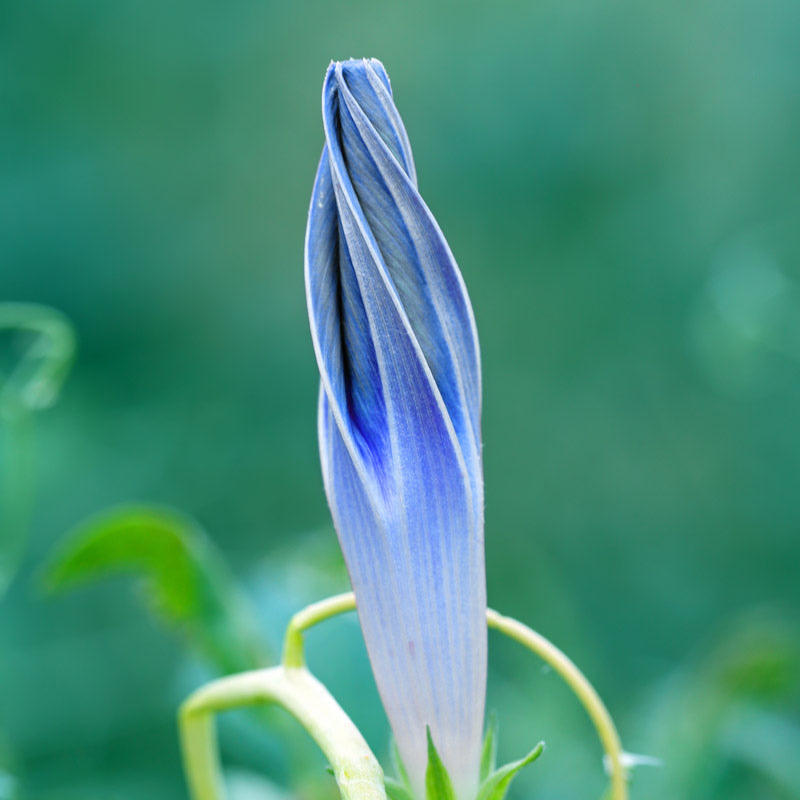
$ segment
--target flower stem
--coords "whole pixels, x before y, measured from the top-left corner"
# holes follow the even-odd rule
[[[586,710],[594,725],[605,752],[611,782],[609,800],[628,800],[627,777],[623,762],[623,752],[617,731],[609,713],[596,691],[571,659],[545,637],[513,618],[505,617],[491,609],[487,609],[487,624],[531,650],[556,671],[572,690]],[[283,661],[285,667],[304,665],[303,632],[314,625],[332,617],[356,608],[355,596],[352,592],[335,596],[311,605],[294,615],[287,628],[284,642]]]
[[[324,686],[304,668],[275,667],[222,678],[200,688],[186,700],[180,710],[179,720],[184,766],[192,800],[223,800],[225,794],[219,764],[213,715],[218,712],[259,703],[274,703],[284,708],[296,718],[318,744],[330,763],[343,800],[386,800],[382,769],[358,730]]]
[[[522,623],[512,618],[503,616],[491,609],[487,609],[487,624],[523,645],[535,653],[554,669],[568,685],[584,707],[593,722],[606,754],[611,783],[610,792],[610,800],[627,800],[627,777],[622,762],[623,753],[620,740],[611,716],[596,691],[583,674],[569,657],[543,636]]]
[[[303,632],[309,628],[336,615],[357,609],[354,592],[349,592],[334,596],[310,605],[295,614],[290,621],[285,634],[282,662],[285,667],[290,668],[301,667],[305,665],[303,639]]]

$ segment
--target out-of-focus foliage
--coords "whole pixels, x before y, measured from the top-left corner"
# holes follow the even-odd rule
[[[98,577],[121,570],[141,573],[148,603],[156,615],[188,636],[193,647],[223,673],[255,669],[268,663],[265,650],[257,635],[251,610],[222,561],[194,521],[167,509],[142,507],[117,509],[91,519],[76,529],[62,546],[47,569],[44,579],[50,592],[78,586]]]
[[[639,722],[648,729],[648,746],[663,757],[665,765],[660,776],[649,775],[642,793],[659,798],[677,794],[695,797],[714,797],[778,799],[800,797],[800,767],[795,754],[800,740],[800,630],[761,613],[741,620],[705,655],[691,660],[669,677],[655,694],[653,702],[644,707]]]
[[[21,407],[31,412],[47,408],[54,404],[73,361],[75,350],[75,339],[72,327],[66,318],[54,309],[31,304],[4,303],[0,303],[0,332],[16,334],[27,334],[28,338],[18,350],[16,362],[6,366],[4,358],[0,372],[0,408],[4,416],[13,416]]]
[[[40,305],[0,302],[0,599],[13,578],[24,549],[29,529],[34,483],[32,460],[32,418],[35,413],[54,405],[72,363],[75,350],[75,335],[69,322],[57,311]]]
[[[23,561],[0,606],[0,791],[23,800],[168,799],[184,796],[173,715],[181,699],[219,668],[152,620],[121,580],[103,580],[45,599],[35,589],[37,573],[76,522],[123,503],[154,503],[180,509],[201,522],[252,604],[263,639],[275,654],[285,622],[299,607],[347,586],[319,477],[315,422],[317,376],[307,328],[301,259],[307,204],[322,141],[319,88],[328,59],[371,54],[386,63],[414,147],[421,189],[447,236],[470,289],[482,343],[489,604],[540,629],[579,662],[612,709],[628,750],[662,757],[664,766],[635,771],[633,799],[792,798],[798,794],[793,762],[800,704],[788,670],[796,661],[800,607],[797,586],[800,453],[800,206],[796,177],[800,170],[800,6],[795,0],[676,2],[365,3],[171,2],[6,3],[0,36],[0,300],[48,304],[75,324],[81,353],[55,407],[36,415],[36,441],[25,441],[25,492],[37,485]],[[491,634],[489,702],[501,718],[500,764],[545,738],[547,754],[517,777],[508,797],[599,797],[605,782],[591,725],[557,678],[516,647]],[[232,714],[221,718],[221,740],[234,794],[249,799],[289,786],[296,797],[334,796],[323,762],[289,719]],[[308,661],[382,754],[388,736],[353,614],[309,633]],[[0,368],[5,373],[31,339],[0,335]]]

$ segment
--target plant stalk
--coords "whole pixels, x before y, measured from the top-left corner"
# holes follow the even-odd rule
[[[179,723],[184,764],[192,800],[225,800],[225,791],[221,774],[213,715],[219,712],[260,703],[277,704],[294,716],[318,744],[330,763],[343,800],[386,800],[382,769],[357,728],[322,684],[304,668],[286,668],[281,666],[224,677],[202,687],[187,699],[180,710]]]

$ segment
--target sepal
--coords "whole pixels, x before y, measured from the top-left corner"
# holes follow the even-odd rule
[[[455,792],[448,772],[437,751],[431,735],[430,728],[426,726],[428,751],[428,764],[425,777],[426,800],[456,800]]]
[[[492,712],[489,716],[482,749],[479,777],[481,785],[496,768],[497,738],[497,716]]]
[[[544,742],[540,742],[536,747],[520,760],[507,764],[494,771],[481,783],[476,800],[503,800],[512,780],[521,769],[536,760],[542,753],[545,747]]]
[[[413,796],[409,788],[402,782],[389,777],[384,777],[384,784],[388,800],[414,800]]]
[[[396,781],[404,788],[409,795],[413,797],[413,788],[407,771],[398,747],[396,739],[392,736],[390,748],[392,764],[394,768],[395,772],[398,777]]]

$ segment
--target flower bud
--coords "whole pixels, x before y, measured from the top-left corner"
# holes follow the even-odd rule
[[[476,790],[485,698],[487,637],[483,536],[483,485],[480,439],[480,359],[473,313],[463,280],[442,233],[418,191],[412,153],[384,68],[376,59],[331,63],[323,87],[324,146],[311,199],[306,244],[306,288],[313,341],[321,376],[318,425],[324,486],[357,601],[359,617],[376,682],[407,771],[421,797],[427,760],[426,725],[461,799],[470,800]]]

